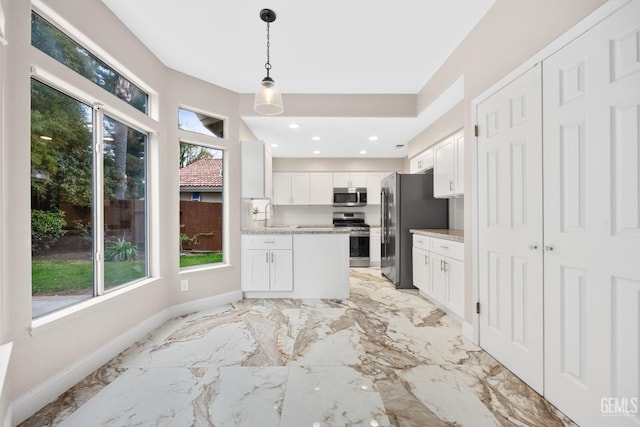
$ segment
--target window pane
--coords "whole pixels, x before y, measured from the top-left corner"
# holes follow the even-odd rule
[[[31,41],[32,45],[68,67],[82,75],[99,86],[123,100],[145,114],[148,112],[148,95],[135,85],[130,82],[83,47],[34,12],[32,13]]]
[[[89,298],[93,296],[93,268],[92,207],[93,195],[92,108],[33,79],[31,85],[31,200],[32,266],[32,314],[35,318]]]
[[[193,132],[201,134],[220,138],[224,138],[224,120],[219,118],[211,117],[198,113],[182,109],[179,109],[179,129]]]
[[[106,116],[104,122],[104,230],[105,254],[104,272],[105,289],[109,289],[147,276],[146,180],[146,135]]]
[[[204,264],[219,263],[223,261],[222,246],[223,160],[223,151],[192,144],[180,143],[180,266],[185,267]]]

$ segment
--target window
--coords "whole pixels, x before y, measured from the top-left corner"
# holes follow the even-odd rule
[[[180,169],[179,173],[180,201],[180,268],[185,267],[223,262],[223,240],[223,189],[224,185],[223,168],[224,150],[186,143],[180,143]]]
[[[51,87],[32,79],[31,112],[32,295],[33,318],[37,317],[104,293],[112,289],[147,276],[146,171],[146,135]],[[95,119],[102,120],[104,135],[93,135]],[[94,141],[105,148],[96,152]],[[95,230],[104,230],[99,235]]]
[[[32,45],[66,66],[75,71],[145,114],[148,112],[148,95],[113,69],[35,12],[32,12],[31,41]]]
[[[225,123],[223,119],[207,116],[207,115],[183,109],[179,109],[179,129],[180,129],[218,138],[224,138],[224,125]]]

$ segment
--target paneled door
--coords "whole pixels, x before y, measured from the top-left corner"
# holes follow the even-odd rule
[[[537,391],[543,393],[543,282],[542,227],[542,108],[541,66],[537,65],[477,106],[478,133],[478,260],[480,316],[480,345]]]
[[[640,22],[640,1],[634,1],[623,8],[544,61],[544,225],[545,271],[544,275],[545,323],[545,397],[581,425],[640,425],[639,407],[640,289]]]

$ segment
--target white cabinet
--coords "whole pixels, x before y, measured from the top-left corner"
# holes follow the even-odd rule
[[[269,199],[273,197],[272,171],[272,156],[270,147],[261,141],[241,141],[241,198],[265,199]]]
[[[320,172],[309,173],[309,204],[318,205],[332,205],[333,189],[333,174],[329,172],[324,173]]]
[[[334,172],[333,177],[333,187],[367,187],[367,174],[364,172]]]
[[[454,135],[437,144],[433,147],[434,169],[434,197],[441,198],[449,198],[463,195],[464,191],[464,136],[462,131]]]
[[[433,148],[428,148],[430,149],[425,150],[417,155],[410,159],[410,174],[420,173],[434,167],[434,163]]]
[[[381,229],[378,227],[370,227],[370,266],[379,266],[381,261]]]
[[[460,242],[414,234],[412,255],[413,267],[413,285],[420,289],[421,293],[459,318],[463,318],[464,312],[464,245]]]
[[[372,205],[380,205],[381,180],[392,172],[366,172],[367,190],[367,204]]]
[[[294,204],[309,204],[310,200],[310,191],[309,182],[310,177],[309,173],[300,173],[278,172],[273,174],[273,203],[277,205]]]
[[[292,236],[288,235],[243,235],[241,240],[242,246],[242,268],[241,287],[243,291],[293,291],[293,269]]]
[[[425,236],[413,234],[412,263],[413,285],[429,296],[432,292],[431,263],[430,254],[428,250],[430,238]]]

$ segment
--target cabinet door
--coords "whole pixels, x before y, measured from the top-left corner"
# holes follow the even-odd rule
[[[333,173],[333,186],[336,187],[349,187],[350,185],[350,174],[345,172],[337,172]]]
[[[269,252],[270,272],[270,290],[275,291],[293,291],[293,259],[291,250],[272,250]]]
[[[291,173],[291,195],[293,204],[309,204],[309,199],[310,195],[309,190],[309,173]]]
[[[273,173],[273,203],[277,205],[283,205],[292,203],[291,198],[291,173],[284,173],[280,172],[278,173]]]
[[[464,262],[450,258],[446,258],[447,282],[447,296],[446,305],[456,314],[461,317],[464,317]]]
[[[379,230],[376,235],[372,230],[370,237],[370,264],[372,265],[379,266],[381,259],[381,236]]]
[[[382,172],[371,172],[367,174],[367,204],[372,205],[379,205],[380,203],[381,181],[388,173]]]
[[[309,173],[309,204],[326,205],[332,205],[333,173]]]
[[[351,173],[350,176],[350,187],[367,187],[367,174],[364,172],[358,172],[356,173]]]
[[[250,250],[244,249],[242,253],[242,270],[241,285],[243,291],[262,291],[270,289],[270,258],[268,250]]]
[[[430,281],[428,277],[429,257],[429,253],[422,249],[413,246],[412,255],[413,283],[416,287],[424,292],[430,293],[429,292],[428,286]]]
[[[453,194],[453,181],[455,173],[455,150],[453,137],[439,143],[434,148],[434,197],[444,198],[449,197]]]
[[[447,284],[447,274],[445,265],[446,257],[432,252],[430,254],[431,276],[432,281],[431,284],[431,291],[430,295],[436,300],[441,303],[446,304]]]
[[[454,195],[464,195],[464,133],[460,132],[454,136],[455,156],[455,175],[453,180],[454,182]]]

